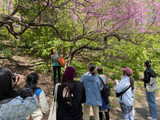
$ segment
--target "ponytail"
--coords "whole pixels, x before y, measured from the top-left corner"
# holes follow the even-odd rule
[[[133,91],[134,89],[134,79],[131,75],[130,78],[129,78],[132,89]]]
[[[91,75],[95,75],[96,74],[95,70],[89,73],[93,74]]]
[[[95,68],[97,67],[92,63],[91,62],[88,66],[88,68],[91,74],[94,75],[96,74]]]

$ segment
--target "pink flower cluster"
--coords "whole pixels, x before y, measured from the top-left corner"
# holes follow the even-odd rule
[[[160,26],[160,2],[157,1],[159,0],[86,0],[82,2],[82,0],[73,0],[75,7],[73,7],[72,12],[72,16],[76,24],[81,24],[89,31],[97,30],[95,31],[98,32],[113,32],[121,30],[126,30],[133,32],[144,32],[154,27]]]

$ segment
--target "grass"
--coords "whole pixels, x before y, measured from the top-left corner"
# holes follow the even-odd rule
[[[135,91],[135,93],[137,97],[136,101],[137,99],[139,102],[142,98],[141,93],[139,91]]]
[[[136,81],[135,80],[135,84],[136,88],[140,88],[142,86],[142,82]]]

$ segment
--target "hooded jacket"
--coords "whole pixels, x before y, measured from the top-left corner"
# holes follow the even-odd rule
[[[98,77],[99,76],[93,75],[92,76],[89,72],[85,74],[84,74],[81,79],[81,83],[82,82],[86,92],[86,102],[83,104],[87,105],[91,105],[96,106],[96,105],[101,106],[102,104],[101,96],[100,91],[100,81]]]

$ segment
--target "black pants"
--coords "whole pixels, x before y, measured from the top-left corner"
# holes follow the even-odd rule
[[[56,85],[56,81],[57,71],[58,68],[58,82],[60,82],[61,76],[61,66],[53,66],[54,76],[53,74],[54,85]]]

